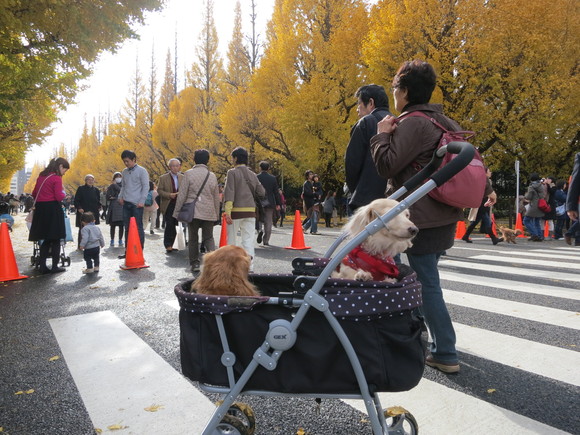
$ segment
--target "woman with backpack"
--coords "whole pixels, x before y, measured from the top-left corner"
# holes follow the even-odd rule
[[[443,114],[441,105],[428,103],[436,85],[436,72],[429,63],[418,60],[404,62],[397,72],[392,83],[395,110],[402,114],[416,114],[399,119],[388,115],[378,123],[378,134],[371,138],[371,154],[378,173],[388,181],[391,189],[396,190],[417,173],[417,166],[424,166],[429,162],[443,135],[440,125],[448,131],[461,131],[460,125]],[[410,218],[420,231],[413,241],[413,246],[406,251],[409,263],[422,285],[423,305],[419,311],[423,315],[433,340],[430,346],[430,353],[426,358],[426,364],[446,373],[457,373],[460,369],[456,346],[456,335],[442,293],[438,268],[438,261],[443,252],[453,246],[457,222],[463,218],[463,209],[438,201],[427,194],[410,207]]]
[[[155,234],[154,229],[157,210],[159,206],[158,205],[156,200],[158,193],[155,186],[153,182],[149,181],[149,190],[144,204],[143,219],[143,229],[145,233],[147,230],[147,226],[149,223],[149,229],[151,235]]]

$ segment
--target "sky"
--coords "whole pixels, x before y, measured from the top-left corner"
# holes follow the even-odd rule
[[[26,167],[32,167],[35,162],[47,163],[62,142],[69,151],[77,146],[84,126],[85,118],[90,131],[93,119],[110,112],[113,119],[121,110],[129,93],[131,81],[134,76],[137,60],[142,77],[146,81],[149,74],[153,49],[157,71],[157,80],[160,88],[164,75],[167,50],[170,49],[173,62],[176,31],[177,32],[178,80],[178,89],[183,88],[184,71],[190,69],[195,59],[195,47],[198,43],[203,19],[203,0],[166,0],[166,7],[160,12],[148,14],[144,25],[136,28],[141,39],[126,41],[115,54],[104,53],[95,65],[93,75],[82,84],[87,87],[77,95],[76,104],[68,106],[66,111],[59,113],[59,121],[52,124],[53,134],[46,138],[43,145],[31,147],[26,156]],[[233,28],[235,0],[214,0],[214,19],[219,38],[220,52],[224,59]],[[264,44],[266,24],[272,13],[274,0],[256,0],[257,23],[260,40]],[[242,22],[244,34],[248,34],[250,29],[250,0],[240,0],[242,11]]]

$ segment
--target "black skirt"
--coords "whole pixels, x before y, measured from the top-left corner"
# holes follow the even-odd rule
[[[49,201],[45,202],[37,202],[35,206],[33,220],[29,234],[29,241],[50,240],[56,240],[65,239],[66,235],[64,217],[64,213],[61,204],[57,201]]]

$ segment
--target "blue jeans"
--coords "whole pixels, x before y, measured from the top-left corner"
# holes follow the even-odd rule
[[[447,363],[454,364],[458,362],[457,352],[455,347],[456,339],[455,332],[445,302],[443,298],[438,269],[437,266],[441,253],[420,255],[412,254],[407,254],[410,267],[417,273],[418,279],[422,285],[422,292],[423,304],[419,311],[424,318],[433,341],[430,347],[431,353],[436,360]]]
[[[310,218],[305,221],[303,225],[303,230],[305,231],[309,229],[310,227],[311,233],[313,233],[317,232],[318,221],[319,219],[319,214],[318,212],[313,210]]]
[[[532,236],[535,236],[540,238],[543,239],[543,233],[542,231],[540,222],[541,218],[537,217],[534,217],[524,216],[523,221],[523,223]]]
[[[125,242],[127,247],[129,241],[128,237],[130,220],[131,217],[135,217],[136,222],[142,249],[144,246],[144,239],[143,216],[144,208],[142,207],[140,208],[135,204],[125,201],[123,207],[123,217],[125,232]]]

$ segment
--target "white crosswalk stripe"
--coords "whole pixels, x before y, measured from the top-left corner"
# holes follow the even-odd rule
[[[531,266],[553,267],[557,267],[565,269],[580,270],[580,263],[549,261],[552,259],[539,259],[521,258],[514,256],[507,257],[495,255],[476,255],[470,259],[488,261],[509,263],[512,264],[523,264]]]

